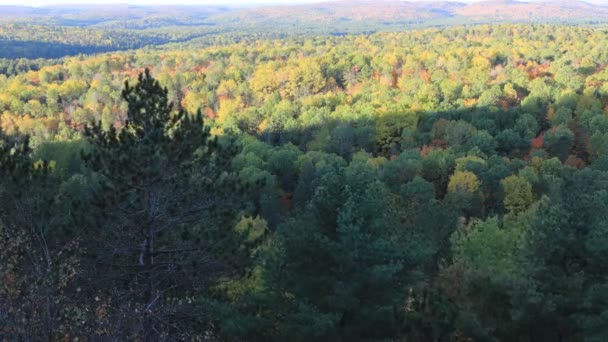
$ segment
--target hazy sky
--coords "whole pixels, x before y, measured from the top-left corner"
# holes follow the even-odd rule
[[[123,3],[142,5],[174,5],[178,4],[199,5],[236,5],[240,6],[245,5],[268,4],[285,4],[322,2],[327,0],[271,0],[0,0],[0,5],[26,5],[41,6],[59,4],[109,4],[116,3],[125,4]]]
[[[123,3],[142,5],[151,5],[168,4],[172,5],[179,4],[185,4],[194,5],[198,4],[203,5],[213,4],[230,5],[236,5],[240,6],[245,5],[270,4],[283,4],[308,3],[323,2],[329,0],[242,0],[0,0],[0,5],[18,5],[41,6],[59,4],[72,4],[76,3],[81,4],[100,4]],[[604,4],[608,4],[608,0],[585,0],[589,2]],[[408,0],[411,1],[429,1],[427,0]],[[479,0],[468,0],[469,2],[481,1]],[[459,1],[466,2],[467,0],[459,0]],[[450,1],[458,1],[458,0],[447,0]]]

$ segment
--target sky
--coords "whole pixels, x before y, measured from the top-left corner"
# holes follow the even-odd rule
[[[282,4],[311,3],[329,1],[327,0],[0,0],[0,5],[15,5],[38,6],[44,6],[62,4],[99,4],[126,3],[140,5],[174,5],[178,4],[197,5],[232,5],[241,6],[245,5],[249,6],[254,5],[277,4]],[[608,0],[585,0],[590,2],[608,5]],[[446,0],[451,1],[473,2],[482,0]],[[407,0],[410,1],[429,1],[427,0]]]
[[[248,5],[282,4],[311,3],[328,1],[326,0],[256,0],[0,0],[0,5],[15,5],[38,6],[43,6],[61,4],[101,4],[124,3],[140,5],[174,5],[178,4],[197,5],[236,5],[238,6]]]

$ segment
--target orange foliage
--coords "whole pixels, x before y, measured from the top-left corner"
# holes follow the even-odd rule
[[[464,105],[467,107],[471,107],[475,106],[478,102],[478,99],[474,98],[469,98],[464,100]]]
[[[361,84],[359,83],[357,83],[355,84],[349,88],[346,92],[349,95],[353,95],[358,94],[361,88]]]
[[[538,65],[537,63],[533,62],[529,62],[525,68],[522,67],[524,66],[518,66],[518,68],[523,70],[527,73],[530,80],[540,77],[548,76],[550,77],[554,76],[550,73],[551,62],[546,62],[542,64]]]
[[[188,101],[187,100],[187,96],[183,96],[180,101],[180,105],[182,108],[186,108],[187,106]]]
[[[547,61],[542,64],[538,66],[538,68],[539,72],[545,74],[549,74],[551,69],[551,62],[549,61]]]
[[[424,145],[420,150],[420,154],[423,158],[428,156],[435,148],[432,147],[428,145]]]
[[[212,108],[207,107],[204,111],[206,116],[211,119],[214,119],[216,116],[216,114]]]
[[[505,99],[501,99],[499,102],[499,106],[504,110],[508,110],[509,108],[509,101]]]
[[[429,83],[431,79],[430,74],[427,69],[424,69],[419,72],[419,76],[424,82]]]
[[[539,149],[544,145],[544,134],[542,131],[536,138],[532,139],[531,144],[532,150]]]

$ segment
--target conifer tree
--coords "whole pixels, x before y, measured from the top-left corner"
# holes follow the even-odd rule
[[[195,117],[182,110],[174,112],[167,93],[146,69],[133,88],[127,81],[122,95],[128,104],[127,120],[121,130],[111,128],[106,132],[99,123],[87,128],[85,135],[92,148],[92,152],[84,156],[85,164],[100,177],[102,186],[92,206],[84,210],[81,221],[85,227],[90,227],[91,236],[87,247],[92,295],[109,308],[106,320],[98,322],[100,329],[121,338],[136,338],[144,340],[157,340],[165,337],[192,338],[184,331],[205,333],[207,314],[201,301],[207,288],[220,276],[230,272],[234,264],[222,256],[231,246],[231,222],[238,185],[226,170],[235,152],[232,144],[222,145],[203,124],[200,112]]]
[[[365,165],[353,163],[349,167],[336,170],[326,170],[316,181],[317,187],[312,198],[305,208],[278,228],[273,242],[267,253],[265,280],[270,289],[275,292],[274,304],[278,313],[276,330],[280,340],[290,337],[299,340],[374,340],[395,336],[399,321],[405,314],[403,308],[412,270],[420,260],[423,251],[410,239],[411,233],[399,226],[392,216],[387,188],[375,177],[372,169]]]

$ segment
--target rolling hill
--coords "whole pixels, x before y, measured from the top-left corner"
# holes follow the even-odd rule
[[[455,25],[506,22],[562,23],[581,24],[608,24],[608,7],[576,0],[521,1],[499,0],[472,3],[443,1],[358,0],[352,1],[338,0],[312,4],[232,7],[228,6],[187,6],[84,5],[36,7],[16,6],[0,6],[0,58],[54,58],[81,53],[86,54],[176,43],[184,43],[205,46],[265,38],[281,38],[291,36],[345,35],[389,31],[393,32],[425,27],[446,27]]]
[[[87,5],[36,7],[14,6],[0,6],[0,20],[44,19],[53,24],[76,26],[112,26],[123,20],[122,27],[129,27],[123,22],[128,21],[133,23],[134,28],[149,28],[154,25],[183,25],[268,24],[274,22],[314,24],[319,23],[333,24],[343,22],[363,22],[367,21],[402,22],[437,20],[452,18],[489,21],[570,20],[579,22],[591,19],[608,19],[608,7],[577,0],[524,1],[504,0],[493,0],[473,3],[438,1],[428,1],[416,2],[393,0],[382,0],[378,1],[362,0],[351,1],[339,0],[312,4],[261,6],[244,8],[221,6],[143,6],[121,5]],[[146,26],[145,21],[151,19],[151,23]]]
[[[399,21],[422,20],[437,19],[453,16],[457,10],[465,5],[457,2],[412,2],[391,0],[375,1],[357,0],[359,1],[333,1],[307,5],[273,6],[239,10],[222,14],[211,18],[215,20],[244,21],[250,22],[272,20],[279,18],[286,20],[297,20],[302,22],[363,21],[370,20]]]
[[[309,22],[324,22],[329,23],[343,21],[387,21],[391,22],[437,20],[452,18],[459,18],[478,21],[533,21],[543,20],[547,21],[558,20],[584,21],[590,19],[608,19],[608,7],[576,0],[535,2],[529,1],[495,0],[472,3],[439,1],[435,2],[413,2],[392,0],[378,1],[358,0],[360,1],[332,1],[309,5],[274,6],[231,11],[215,16],[211,16],[209,20],[240,22],[264,22],[281,19],[286,21]]]
[[[561,1],[524,2],[509,0],[498,0],[469,4],[455,10],[455,14],[469,18],[480,19],[509,20],[550,20],[554,19],[569,20],[604,19],[608,18],[608,7],[573,0]]]

